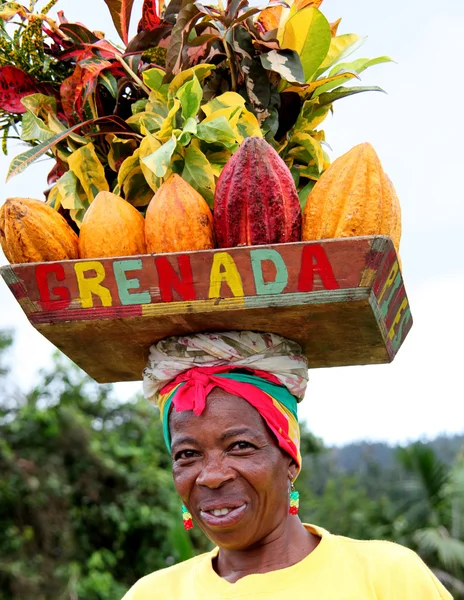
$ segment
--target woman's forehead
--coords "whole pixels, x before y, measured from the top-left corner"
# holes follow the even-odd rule
[[[191,410],[178,412],[174,406],[169,414],[169,424],[172,438],[177,433],[187,430],[191,433],[202,432],[206,429],[211,432],[220,431],[230,427],[247,427],[258,432],[267,432],[267,428],[259,412],[244,399],[216,387],[208,396],[205,409],[201,415],[196,415]]]

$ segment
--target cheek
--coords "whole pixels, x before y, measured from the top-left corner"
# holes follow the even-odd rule
[[[178,494],[184,501],[188,498],[194,485],[196,480],[197,474],[196,470],[191,467],[176,467],[174,464],[172,470],[174,485]]]

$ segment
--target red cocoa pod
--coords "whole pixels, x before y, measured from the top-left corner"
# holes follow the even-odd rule
[[[259,245],[301,241],[302,215],[298,195],[290,170],[274,149],[262,138],[250,137],[245,139],[238,150],[227,162],[217,182],[214,203],[214,222],[218,246],[222,248],[246,245]]]

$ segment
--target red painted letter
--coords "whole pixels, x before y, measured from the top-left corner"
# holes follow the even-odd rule
[[[332,267],[322,246],[318,244],[314,245],[306,246],[303,250],[302,255],[301,268],[298,285],[298,292],[309,292],[313,290],[314,282],[314,274],[318,274],[325,289],[330,290],[339,289],[339,285],[335,278]]]
[[[65,278],[64,266],[60,264],[41,264],[36,267],[35,273],[37,285],[40,295],[40,303],[44,311],[45,310],[61,310],[67,308],[70,303],[70,293],[67,287],[61,286],[50,289],[49,284],[49,275],[54,274],[57,281],[63,281]],[[57,298],[58,299],[51,299],[50,290]]]
[[[181,255],[177,257],[180,275],[178,275],[166,256],[156,257],[155,262],[158,273],[160,291],[161,297],[163,302],[173,302],[173,288],[179,294],[182,300],[187,301],[196,299],[196,295],[193,280],[193,276],[189,256],[185,255]]]

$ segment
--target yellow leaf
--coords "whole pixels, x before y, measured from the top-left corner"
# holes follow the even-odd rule
[[[320,67],[319,71],[322,72],[324,71],[333,65],[344,56],[346,55],[346,51],[360,39],[360,36],[356,34],[343,34],[343,35],[332,37],[327,55]]]
[[[109,191],[109,187],[105,177],[104,169],[95,151],[95,147],[91,142],[86,145],[73,152],[68,158],[68,163],[71,170],[79,180],[84,190],[90,204],[100,191]]]
[[[192,79],[194,74],[198,78],[201,84],[203,79],[210,75],[213,70],[215,70],[216,66],[212,64],[199,64],[180,72],[179,74],[175,76],[169,86],[168,93],[168,98],[174,98],[178,90],[183,84]]]
[[[245,99],[240,95],[234,92],[226,92],[221,95],[213,99],[207,103],[200,107],[205,114],[207,118],[214,112],[223,108],[242,106],[245,106]]]
[[[322,78],[303,86],[291,86],[284,89],[283,93],[292,92],[298,93],[304,100],[310,97],[316,89],[327,84],[340,80],[340,85],[346,81],[353,78],[358,78],[354,73],[345,72],[345,73],[336,75],[331,77]]]
[[[175,122],[174,124],[175,116],[181,107],[180,101],[176,98],[173,102],[173,105],[168,114],[168,115],[163,122],[160,130],[156,133],[156,137],[161,141],[166,142],[171,136],[174,128]]]
[[[237,128],[243,137],[250,137],[254,136],[259,137],[263,137],[263,135],[258,121],[255,115],[251,112],[245,109],[244,109],[237,124]]]
[[[145,165],[141,159],[145,158],[155,152],[162,144],[152,135],[148,135],[142,140],[139,151],[140,166],[145,179],[153,192],[156,192],[162,182],[161,178],[156,177],[152,170]]]
[[[137,149],[132,156],[127,157],[122,164],[118,173],[118,184],[123,195],[126,201],[130,202],[133,206],[144,206],[148,205],[153,196],[153,192],[146,181],[141,166],[139,156],[139,149]]]

